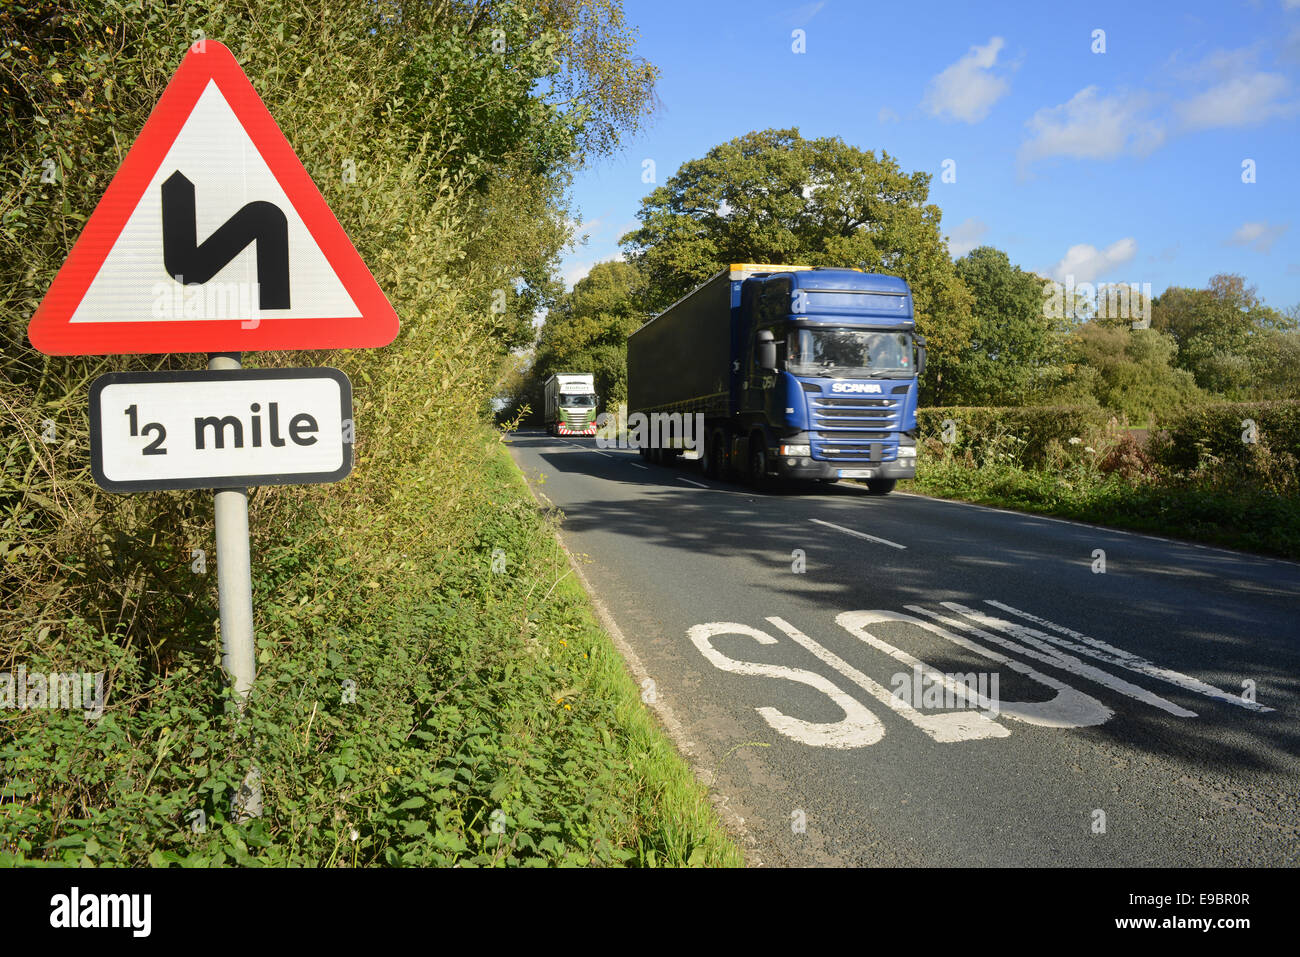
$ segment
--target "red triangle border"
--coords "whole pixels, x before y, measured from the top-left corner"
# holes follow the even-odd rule
[[[230,50],[218,41],[205,40],[203,52],[190,48],[85,226],[29,324],[28,336],[36,349],[50,355],[144,354],[276,350],[302,350],[379,347],[391,343],[399,330],[398,316]],[[263,318],[255,328],[244,328],[241,319],[119,322],[70,322],[72,317],[210,81],[214,81],[361,313],[361,317]]]

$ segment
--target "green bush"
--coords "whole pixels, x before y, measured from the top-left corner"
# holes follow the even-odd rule
[[[1217,464],[1237,475],[1258,475],[1262,469],[1276,464],[1276,457],[1290,457],[1293,463],[1300,460],[1300,400],[1266,402],[1216,403],[1187,409],[1161,419],[1159,425],[1160,434],[1152,449],[1158,460],[1168,468],[1178,471],[1192,472]],[[1255,423],[1255,442],[1247,442],[1248,420]]]
[[[920,438],[930,449],[958,456],[974,464],[998,461],[1032,467],[1046,464],[1056,450],[1069,445],[1072,438],[1083,444],[1105,424],[1108,415],[1095,406],[1070,406],[1012,407],[942,407],[922,408],[917,415]],[[954,428],[948,430],[944,424],[950,421]]]

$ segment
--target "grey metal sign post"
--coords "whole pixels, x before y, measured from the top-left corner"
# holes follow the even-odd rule
[[[222,647],[222,667],[228,672],[242,711],[256,676],[256,658],[251,581],[251,562],[248,513],[248,488],[242,487],[214,490],[214,525],[217,567],[219,616]],[[262,816],[263,804],[260,773],[254,765],[246,775],[239,790],[231,801],[236,822]],[[241,369],[241,353],[214,353],[209,356],[208,368],[212,370]]]
[[[214,491],[214,517],[223,667],[231,677],[235,692],[241,700],[247,698],[256,675],[256,660],[253,622],[247,488],[227,488]],[[241,353],[216,353],[209,357],[208,368],[216,370],[240,369]]]

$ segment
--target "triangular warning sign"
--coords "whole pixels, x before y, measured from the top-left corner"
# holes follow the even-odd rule
[[[384,346],[395,338],[399,324],[397,315],[228,48],[207,39],[191,47],[85,227],[29,325],[29,336],[36,349],[54,355],[300,350]]]

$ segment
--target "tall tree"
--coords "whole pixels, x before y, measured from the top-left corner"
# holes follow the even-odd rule
[[[645,307],[645,283],[637,267],[627,262],[614,261],[596,264],[549,312],[542,329],[527,386],[533,396],[540,395],[540,386],[551,374],[565,372],[593,372],[597,390],[604,406],[611,407],[626,397],[625,341],[648,317]]]
[[[1169,334],[1153,329],[1135,329],[1111,323],[1089,320],[1070,333],[1066,349],[1068,379],[1054,398],[1065,401],[1093,401],[1114,412],[1126,414],[1134,425],[1146,425],[1151,418],[1189,404],[1205,401],[1206,396],[1196,385],[1191,374],[1172,365],[1178,347]]]
[[[686,162],[667,182],[641,201],[640,227],[622,238],[622,244],[646,276],[652,306],[663,307],[730,263],[751,262],[851,267],[903,277],[912,287],[918,327],[931,343],[926,392],[931,401],[941,400],[971,333],[970,295],[954,271],[940,228],[941,210],[927,201],[930,176],[921,172],[905,173],[889,154],[865,151],[834,137],[805,140],[796,129],[754,131],[713,148],[702,158]]]
[[[1240,275],[1221,274],[1212,277],[1207,289],[1171,288],[1153,301],[1152,326],[1171,335],[1177,344],[1176,366],[1192,373],[1198,385],[1209,391],[1233,398],[1248,398],[1252,384],[1252,339],[1272,330],[1284,330],[1288,324],[1286,316],[1261,301],[1254,286],[1248,286]]]
[[[1060,379],[1062,351],[1068,319],[1052,317],[1044,305],[1044,279],[1011,263],[1006,253],[989,246],[980,246],[955,262],[955,271],[973,295],[973,326],[969,350],[953,374],[955,399],[964,403],[998,405],[1031,403]]]

